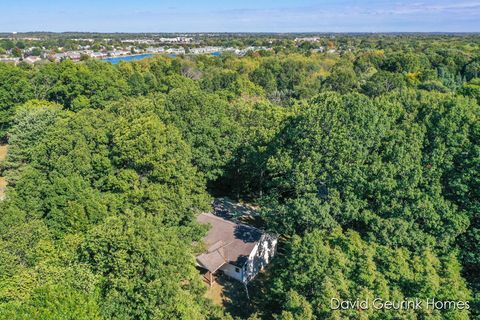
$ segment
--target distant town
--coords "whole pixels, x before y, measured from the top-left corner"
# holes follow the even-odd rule
[[[93,37],[87,37],[91,34],[67,34],[43,33],[36,34],[0,33],[0,62],[11,62],[17,64],[22,62],[32,64],[46,62],[57,62],[68,59],[75,61],[80,61],[88,59],[103,59],[148,54],[164,54],[173,56],[180,55],[200,55],[204,54],[219,55],[226,53],[243,56],[250,52],[274,50],[279,47],[285,48],[291,46],[298,47],[308,45],[308,50],[315,52],[323,52],[334,53],[338,51],[352,50],[347,46],[338,47],[332,44],[333,36],[310,36],[270,35],[258,36],[246,35],[242,38],[235,34],[235,40],[230,40],[231,36],[223,34],[205,34],[160,36],[151,34],[143,35],[114,34],[110,37],[104,37],[108,34],[97,34]]]

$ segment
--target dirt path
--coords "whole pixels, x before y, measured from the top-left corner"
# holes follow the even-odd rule
[[[5,191],[7,183],[5,178],[1,176],[0,177],[0,200],[3,200],[5,195]],[[4,161],[7,153],[8,146],[6,145],[0,145],[0,164]]]

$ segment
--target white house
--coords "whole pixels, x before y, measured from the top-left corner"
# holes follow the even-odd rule
[[[185,48],[181,47],[182,48],[170,48],[165,51],[166,53],[171,54],[176,54],[180,55],[185,54]]]
[[[193,54],[204,54],[218,52],[224,51],[222,47],[217,47],[209,46],[209,47],[191,48],[190,51]]]
[[[162,47],[149,47],[144,50],[148,53],[164,53],[165,51],[166,50]]]
[[[41,57],[37,56],[29,56],[25,58],[24,57],[23,61],[30,64],[34,64],[34,63],[42,60]]]
[[[206,252],[201,254],[196,257],[197,266],[206,271],[204,275],[206,281],[212,286],[216,274],[221,272],[230,277],[245,284],[252,280],[271,260],[276,253],[277,237],[266,233],[256,228],[243,224],[236,223],[215,215],[208,213],[204,213],[198,216],[197,221],[203,224],[209,224],[210,228],[207,235],[203,240],[207,247]]]

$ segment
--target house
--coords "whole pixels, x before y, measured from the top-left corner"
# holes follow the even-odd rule
[[[197,266],[205,271],[204,278],[212,286],[216,274],[222,272],[229,277],[246,284],[254,278],[271,260],[276,253],[277,237],[264,232],[262,230],[243,224],[234,222],[210,213],[203,213],[198,216],[197,221],[202,224],[209,224],[210,228],[203,240],[207,248],[205,252],[196,257]]]
[[[20,62],[20,58],[16,57],[0,57],[0,62],[11,62],[15,64],[19,63]]]
[[[166,50],[162,47],[149,47],[145,49],[145,52],[150,53],[164,53],[165,51]]]
[[[193,48],[189,49],[192,54],[205,54],[219,52],[223,51],[223,49],[222,47],[218,47],[208,46],[210,47]]]
[[[81,58],[81,53],[76,51],[68,51],[70,52],[66,52],[66,56],[71,59],[75,61],[79,61]]]
[[[186,49],[182,47],[180,48],[170,48],[165,51],[166,53],[171,54],[175,54],[182,55],[186,53],[185,50]]]
[[[107,55],[105,53],[101,52],[94,52],[90,54],[90,56],[91,58],[100,59],[107,57]]]
[[[33,64],[37,62],[43,60],[38,56],[29,56],[25,58],[24,57],[23,61],[30,64]]]
[[[53,56],[53,57],[55,60],[56,61],[60,61],[67,58],[67,57],[66,53],[61,52],[59,53],[55,53]]]
[[[295,38],[295,42],[319,42],[320,40],[320,38],[318,37],[302,37],[300,38]]]

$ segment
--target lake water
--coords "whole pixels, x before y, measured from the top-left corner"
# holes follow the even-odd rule
[[[144,59],[153,56],[153,54],[138,54],[140,55],[136,55],[117,57],[111,57],[103,59],[102,60],[113,64],[117,64],[122,61],[134,61]]]
[[[150,57],[154,56],[154,54],[140,54],[136,55],[127,56],[115,57],[111,57],[102,59],[102,61],[104,61],[109,62],[113,64],[117,64],[122,61],[132,61],[141,60]],[[217,57],[221,56],[221,52],[214,52],[210,55]],[[167,55],[171,58],[175,58],[178,56],[175,54],[169,54]]]

